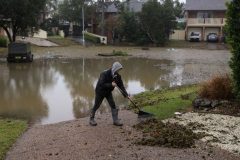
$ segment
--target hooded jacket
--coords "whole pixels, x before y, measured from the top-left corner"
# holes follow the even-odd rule
[[[112,86],[112,82],[115,81],[115,82],[119,88],[123,91],[123,96],[126,97],[128,96],[128,93],[127,93],[122,81],[121,76],[121,75],[117,73],[117,71],[123,68],[121,64],[119,62],[115,62],[110,69],[106,70],[101,73],[95,90],[97,94],[100,94],[105,96],[109,94],[113,91],[114,87]]]

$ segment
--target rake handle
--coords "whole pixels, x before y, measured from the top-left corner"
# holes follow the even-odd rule
[[[139,112],[140,110],[140,108],[135,104],[131,98],[122,91],[122,88],[121,90],[119,86],[118,88],[117,84],[116,86],[121,93],[126,96],[129,100],[138,110]]]

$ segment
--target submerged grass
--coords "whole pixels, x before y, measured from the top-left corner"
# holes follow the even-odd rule
[[[7,152],[10,148],[12,145],[21,134],[26,130],[27,126],[27,122],[22,120],[5,119],[1,119],[0,117],[0,160],[3,160]]]
[[[198,89],[198,86],[194,85],[189,86],[179,87],[173,88],[160,90],[150,91],[144,92],[134,96],[134,101],[138,106],[143,107],[143,111],[149,112],[155,115],[157,119],[158,118],[161,119],[165,119],[173,116],[175,111],[180,111],[184,112],[185,111],[191,106],[192,102],[192,100],[196,97]]]
[[[119,51],[121,50],[117,51],[113,50],[112,54],[115,56],[128,56],[127,52],[123,51]]]
[[[7,53],[7,48],[1,47],[0,48],[0,55],[3,55]]]
[[[51,36],[47,38],[49,39],[48,40],[61,46],[68,46],[75,45],[78,44],[69,38],[65,38],[58,36]]]

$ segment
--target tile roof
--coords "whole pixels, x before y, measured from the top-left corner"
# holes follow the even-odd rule
[[[186,0],[185,10],[227,10],[226,2],[232,1],[230,0]]]

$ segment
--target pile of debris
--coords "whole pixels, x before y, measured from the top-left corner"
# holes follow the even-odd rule
[[[164,123],[160,120],[154,119],[151,119],[144,121],[134,126],[137,130],[141,130],[143,133],[143,138],[140,140],[136,142],[136,144],[143,145],[156,146],[160,146],[176,148],[188,148],[193,146],[195,142],[195,140],[198,140],[205,136],[204,134],[200,133],[196,133],[192,132],[192,130],[187,128],[187,127],[180,125],[176,123]]]
[[[212,113],[228,115],[235,116],[240,116],[240,104],[237,102],[225,100],[213,100],[205,98],[196,98],[192,103],[193,106],[195,111],[200,112],[208,112]]]

